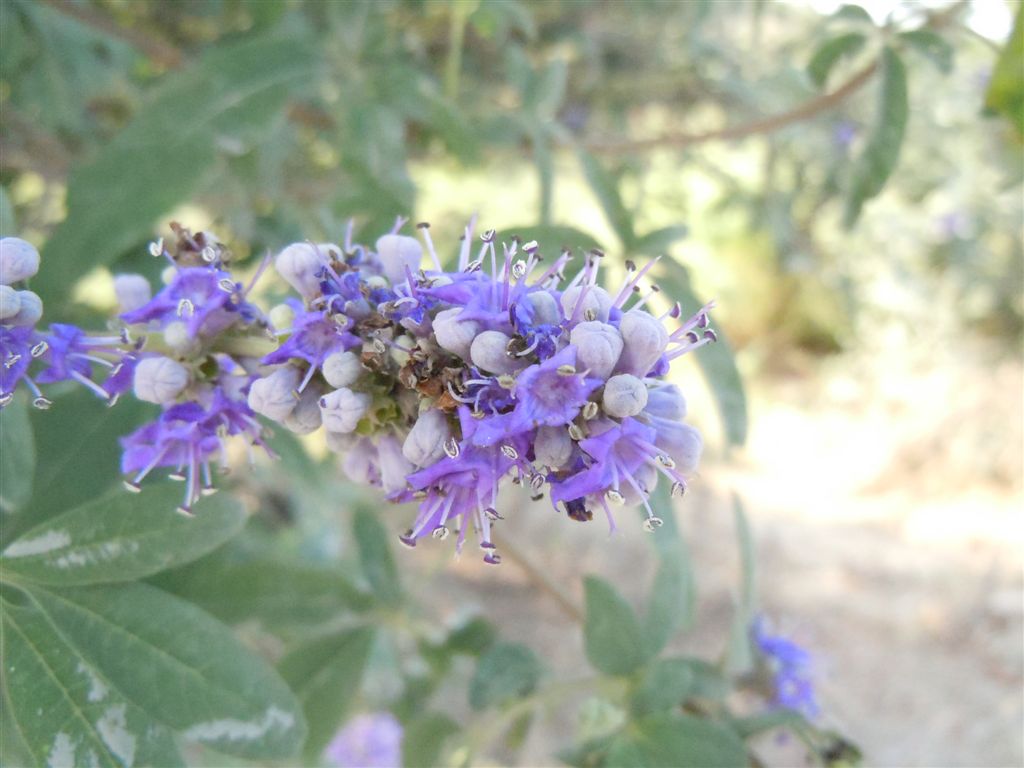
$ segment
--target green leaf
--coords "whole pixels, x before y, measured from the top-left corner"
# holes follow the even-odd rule
[[[527,112],[541,121],[549,121],[554,118],[564,99],[568,74],[568,67],[566,61],[562,59],[554,59],[542,71],[534,77],[528,89],[524,99],[524,107]]]
[[[317,758],[343,720],[351,702],[358,693],[374,637],[374,629],[362,627],[318,639],[296,648],[281,660],[278,669],[284,679],[300,699],[310,731],[304,749],[304,755],[311,761]]]
[[[985,111],[990,114],[1000,114],[1009,119],[1016,130],[1018,139],[1024,140],[1024,6],[1019,6],[1012,31],[996,62],[985,98]]]
[[[691,698],[703,699],[715,701],[722,701],[730,692],[730,685],[719,668],[705,661],[698,659],[687,659],[693,678],[693,687],[691,691]]]
[[[632,710],[638,715],[642,715],[676,707],[689,697],[694,685],[694,674],[690,661],[685,659],[663,659],[654,661],[647,670],[633,694],[631,701]]]
[[[856,22],[863,23],[874,26],[874,20],[866,10],[860,6],[851,4],[847,4],[840,7],[832,16],[833,19],[841,19]]]
[[[36,459],[35,441],[28,412],[29,407],[24,397],[17,397],[0,411],[0,513],[14,513],[23,507],[31,497],[33,476]]]
[[[944,38],[935,31],[922,28],[901,33],[897,36],[900,40],[927,58],[944,74],[948,74],[952,71],[955,52],[953,46]]]
[[[37,290],[48,304],[65,298],[73,283],[66,275],[83,273],[89,268],[109,263],[124,251],[150,236],[154,222],[217,176],[217,146],[231,146],[234,153],[256,143],[289,97],[311,79],[319,64],[318,48],[305,36],[291,34],[246,39],[236,43],[213,45],[195,65],[168,76],[127,127],[89,163],[74,170],[69,180],[67,194],[68,217],[58,226],[46,246],[44,260],[48,267],[40,275]]]
[[[4,569],[39,583],[50,585],[80,585],[133,580],[191,561],[216,548],[240,531],[247,517],[241,504],[227,494],[204,499],[195,507],[195,518],[187,518],[174,511],[180,501],[181,487],[166,484],[146,488],[139,496],[118,490],[41,524],[23,534],[3,550],[0,561]]]
[[[157,720],[181,732],[186,740],[199,742],[226,753],[251,758],[286,758],[295,754],[305,739],[306,727],[298,702],[274,670],[239,644],[229,629],[195,607],[153,587],[131,581],[125,584],[72,588],[57,592],[32,584],[26,590],[61,636],[73,644],[79,655],[128,700]]]
[[[754,543],[749,524],[740,497],[733,493],[733,512],[738,546],[740,551],[741,581],[740,589],[731,624],[726,655],[726,666],[730,673],[737,677],[746,674],[754,669],[755,657],[750,630],[756,608],[756,580]]]
[[[636,239],[632,221],[632,215],[624,205],[618,189],[617,181],[600,163],[593,155],[581,149],[578,153],[579,160],[589,185],[601,206],[607,220],[626,251],[633,251]]]
[[[694,352],[693,357],[699,367],[716,404],[727,442],[731,446],[741,446],[746,442],[748,427],[747,402],[744,388],[732,349],[725,334],[716,328],[718,340]],[[674,264],[659,273],[659,281],[665,293],[679,302],[684,315],[691,315],[700,310],[703,304],[693,292],[686,270],[682,265]]]
[[[38,765],[87,765],[120,767],[134,765],[183,766],[171,732],[124,697],[112,682],[79,653],[38,610],[2,601],[5,708],[13,721],[14,731]]]
[[[336,569],[274,560],[263,557],[241,560],[232,555],[230,546],[183,567],[162,573],[150,580],[155,586],[192,602],[223,621],[233,624],[256,619],[268,627],[293,630],[300,626],[326,621],[348,610],[364,611],[372,602],[369,595],[359,590],[348,575]]]
[[[874,122],[865,147],[852,168],[844,218],[845,227],[850,228],[855,224],[860,215],[864,203],[879,193],[897,165],[908,119],[908,98],[905,68],[899,56],[893,49],[885,47],[880,58],[880,84]]]
[[[561,249],[566,248],[575,252],[579,249],[590,250],[601,247],[597,240],[590,235],[572,227],[552,225],[531,225],[527,226],[506,227],[499,233],[501,241],[510,241],[512,237],[518,236],[524,244],[535,240],[538,244],[542,255],[553,257],[557,257]]]
[[[46,461],[36,462],[33,483],[33,495],[23,512],[5,524],[3,534],[10,536],[96,497],[112,486],[120,476],[120,448],[118,438],[127,434],[145,419],[151,408],[133,399],[126,399],[113,409],[84,388],[77,388],[67,394],[54,398],[54,405],[48,410],[32,409],[30,418],[35,439],[37,455],[46,457]]]
[[[787,709],[772,709],[754,715],[733,719],[732,725],[743,739],[749,738],[770,730],[783,729],[793,730],[805,726],[807,722],[803,715],[796,711]]]
[[[387,539],[387,534],[376,513],[365,507],[357,510],[353,523],[353,531],[357,544],[362,570],[376,598],[387,605],[396,605],[401,601],[402,595],[399,575]]]
[[[638,238],[635,243],[632,250],[633,254],[657,256],[667,252],[675,242],[686,237],[690,229],[684,225],[674,225],[654,230]]]
[[[418,716],[405,726],[402,741],[402,767],[407,768],[435,768],[443,763],[440,759],[445,741],[460,730],[458,724],[446,715],[434,712],[428,712]]]
[[[497,638],[497,630],[492,623],[482,617],[475,617],[464,624],[451,631],[443,647],[450,653],[459,653],[471,655],[479,655],[492,646]]]
[[[628,766],[636,768],[740,768],[748,764],[746,748],[736,733],[716,722],[675,714],[661,714],[648,717],[637,722],[613,743],[608,753],[606,764],[610,766]]]
[[[675,631],[683,625],[692,610],[692,575],[689,571],[688,564],[684,562],[682,553],[662,556],[655,579],[643,626],[646,652],[651,656],[656,656],[665,646]],[[661,535],[668,534],[663,529],[656,533]]]
[[[591,664],[600,671],[614,675],[626,675],[641,665],[647,658],[643,634],[632,608],[610,584],[595,577],[588,577],[585,582],[585,623],[584,630],[586,654]]]
[[[542,673],[542,668],[539,660],[531,649],[521,644],[500,643],[493,646],[480,657],[469,687],[469,697],[470,705],[475,708],[484,708],[500,704],[509,699],[527,695],[535,689]]]
[[[866,41],[865,35],[858,32],[851,32],[838,36],[826,41],[817,48],[807,67],[807,73],[816,87],[821,88],[826,84],[829,75],[833,68],[841,59],[853,56],[862,49]]]

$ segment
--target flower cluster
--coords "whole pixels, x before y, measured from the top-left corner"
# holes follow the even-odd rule
[[[389,712],[384,711],[359,715],[347,722],[335,735],[324,751],[324,757],[327,764],[336,768],[398,768],[402,763],[402,748],[403,728],[397,719]]]
[[[752,625],[751,634],[754,645],[760,653],[765,675],[769,682],[771,700],[774,705],[798,711],[809,717],[814,717],[820,710],[813,683],[812,659],[809,652],[788,638],[770,633],[765,620],[759,616]]]
[[[418,501],[419,513],[401,541],[411,547],[426,535],[443,540],[454,530],[459,551],[472,529],[488,563],[501,562],[490,533],[498,512],[498,489],[505,479],[531,488],[537,498],[543,491],[574,520],[587,521],[600,509],[614,530],[613,505],[644,505],[648,531],[662,524],[647,502],[660,474],[681,494],[703,448],[699,433],[683,422],[687,408],[680,390],[663,380],[672,360],[716,339],[705,308],[670,331],[665,322],[681,318],[678,305],[657,316],[647,308],[658,288],[640,286],[654,262],[640,269],[627,261],[627,278],[616,292],[598,284],[601,251],[590,251],[575,276],[565,275],[573,254],[565,250],[545,266],[537,242],[498,244],[493,230],[482,233],[476,253],[467,227],[455,270],[443,270],[425,224],[418,227],[421,240],[400,234],[402,220],[371,249],[351,242],[351,227],[343,245],[295,243],[276,256],[275,268],[301,297],[271,311],[281,345],[261,361],[267,367],[247,392],[250,408],[298,433],[324,429],[329,446],[342,455],[342,467],[353,480],[382,487],[391,501]],[[420,268],[425,250],[431,264]]]
[[[211,233],[193,233],[174,224],[175,241],[168,246],[162,239],[151,244],[150,254],[170,262],[163,276],[164,287],[154,296],[147,280],[139,275],[118,275],[114,285],[122,311],[120,319],[128,336],[141,340],[131,357],[133,394],[139,399],[162,406],[160,415],[123,439],[122,471],[126,474],[125,487],[138,492],[140,482],[157,467],[172,467],[171,477],[186,484],[179,512],[188,516],[197,499],[214,492],[212,464],[227,472],[227,438],[240,435],[248,445],[266,449],[264,430],[245,400],[261,355],[270,347],[268,320],[247,298],[256,277],[246,287],[234,279],[228,267],[229,253]]]
[[[55,324],[44,330],[36,328],[43,315],[43,305],[39,296],[30,290],[16,290],[12,285],[26,281],[39,272],[40,254],[29,242],[13,237],[0,239],[0,358],[3,362],[0,368],[0,408],[10,403],[19,385],[24,384],[33,397],[33,404],[40,409],[49,408],[52,403],[42,392],[39,385],[68,381],[77,382],[112,403],[131,385],[131,356],[125,351],[131,346],[124,333],[92,335],[73,325]]]

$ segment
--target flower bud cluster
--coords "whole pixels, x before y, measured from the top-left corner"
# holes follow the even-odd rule
[[[250,409],[295,431],[322,428],[329,446],[342,455],[342,467],[354,481],[380,486],[392,501],[419,501],[419,514],[401,540],[410,547],[426,535],[442,540],[454,531],[459,550],[472,530],[488,563],[500,562],[490,531],[499,518],[497,491],[505,480],[530,487],[537,498],[544,492],[574,520],[588,520],[601,509],[614,529],[613,504],[644,505],[648,531],[661,525],[647,501],[660,475],[680,494],[697,465],[702,447],[700,433],[684,423],[686,403],[678,389],[663,380],[672,360],[715,339],[705,307],[670,332],[665,323],[682,317],[678,305],[657,316],[647,308],[656,287],[645,294],[640,285],[653,263],[639,270],[629,262],[626,282],[614,293],[598,284],[601,252],[591,251],[576,276],[565,276],[572,255],[566,250],[544,268],[538,244],[514,242],[497,247],[493,230],[483,233],[475,255],[471,230],[467,229],[455,270],[442,269],[426,225],[419,225],[419,239],[401,234],[402,220],[371,249],[351,242],[351,228],[342,245],[299,243],[286,247],[274,260],[278,273],[300,296],[272,311],[280,346],[261,360],[263,367],[247,393]],[[316,402],[317,412],[295,419],[304,402]]]

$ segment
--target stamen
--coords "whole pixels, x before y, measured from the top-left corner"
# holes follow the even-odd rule
[[[31,358],[37,358],[43,355],[49,348],[47,341],[41,341],[33,346],[30,351]]]

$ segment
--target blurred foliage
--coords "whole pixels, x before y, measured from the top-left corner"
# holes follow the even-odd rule
[[[906,354],[927,353],[968,331],[1016,349],[1024,322],[1020,231],[1024,102],[1021,15],[1002,49],[970,27],[983,1],[911,5],[881,20],[850,4],[827,16],[796,4],[367,0],[363,2],[87,0],[6,0],[0,4],[0,229],[43,243],[44,268],[34,283],[52,321],[88,315],[96,304],[95,269],[156,272],[143,247],[170,215],[219,232],[242,260],[300,239],[338,240],[349,217],[370,242],[401,214],[433,219],[442,255],[451,255],[465,220],[478,211],[485,226],[554,248],[604,249],[609,282],[622,277],[625,258],[665,256],[655,270],[662,310],[677,299],[688,314],[716,295],[724,340],[694,356],[718,405],[724,445],[742,444],[748,428],[741,369],[883,343],[891,327],[908,327]],[[583,640],[593,679],[561,682],[530,647],[504,642],[482,616],[442,625],[409,592],[373,504],[339,481],[291,435],[275,436],[278,464],[235,481],[242,507],[221,497],[204,501],[199,528],[156,514],[173,490],[155,487],[138,496],[109,495],[117,480],[117,443],[146,407],[127,402],[109,411],[86,392],[54,392],[56,420],[17,401],[0,416],[4,651],[3,763],[15,765],[52,762],[56,719],[105,766],[125,762],[108,737],[112,726],[132,732],[137,762],[170,765],[184,761],[175,733],[185,736],[188,762],[219,765],[246,758],[315,760],[339,721],[359,708],[388,708],[403,722],[405,765],[467,764],[517,752],[540,709],[581,688],[592,696],[561,758],[570,765],[757,765],[750,739],[770,729],[790,731],[818,764],[851,764],[856,748],[794,713],[735,708],[733,690],[764,691],[747,629],[756,610],[751,538],[741,506],[735,508],[743,564],[732,632],[716,662],[669,655],[670,639],[693,626],[695,580],[667,496],[654,500],[666,527],[654,539],[660,566],[643,612],[597,576],[587,578]],[[464,705],[451,712],[440,693],[452,678],[465,687]],[[69,573],[59,563],[69,557],[96,563]],[[350,527],[336,515],[339,498],[353,514]]]

